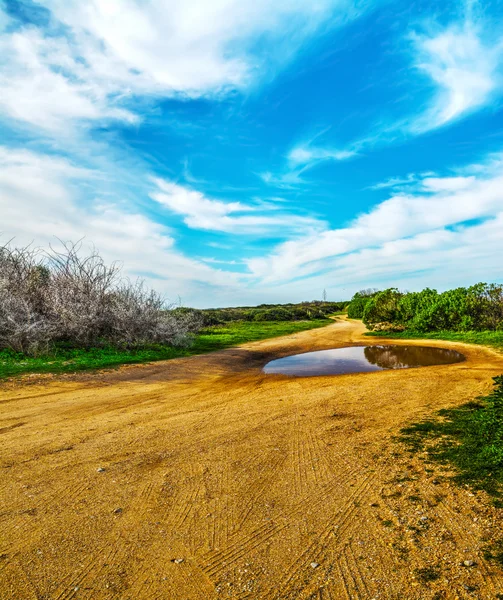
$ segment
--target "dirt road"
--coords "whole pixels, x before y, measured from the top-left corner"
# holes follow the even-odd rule
[[[270,359],[297,352],[379,341],[362,337],[362,325],[343,320],[328,327],[214,353],[108,373],[4,385],[0,389],[0,596],[1,600],[138,599],[373,599],[494,598],[503,593],[503,572],[483,559],[481,548],[489,537],[498,536],[502,523],[496,509],[487,508],[484,497],[456,487],[417,459],[407,456],[392,438],[403,424],[441,408],[462,403],[490,390],[492,376],[503,373],[503,356],[479,347],[428,341],[428,345],[456,348],[466,355],[468,361],[448,366],[333,377],[291,378],[263,375],[260,368]]]

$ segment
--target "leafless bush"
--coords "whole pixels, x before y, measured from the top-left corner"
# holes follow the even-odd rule
[[[107,265],[96,250],[85,256],[81,254],[81,244],[65,243],[62,250],[51,249],[47,252],[29,247],[15,249],[9,245],[0,247],[0,347],[31,354],[47,350],[53,343],[64,342],[75,347],[87,347],[105,345],[136,347],[153,343],[188,345],[192,333],[201,327],[200,319],[194,311],[173,311],[173,306],[167,306],[160,294],[146,288],[142,281],[132,282],[121,277],[118,263]]]

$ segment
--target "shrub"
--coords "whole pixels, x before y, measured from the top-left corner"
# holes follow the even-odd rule
[[[419,332],[450,331],[467,332],[465,331],[503,330],[503,285],[480,283],[468,288],[462,287],[446,291],[440,294],[435,290],[427,288],[420,292],[400,294],[394,287],[369,297],[355,295],[359,311],[363,305],[363,320],[371,329],[377,323],[384,321]],[[355,310],[351,306],[355,302],[352,300],[348,314],[351,316]]]
[[[354,295],[349,304],[347,308],[349,318],[361,319],[363,316],[365,308],[368,302],[374,297],[378,290],[374,289],[366,289],[358,292]]]
[[[395,288],[390,288],[377,293],[366,303],[363,315],[363,322],[371,327],[375,324],[385,322],[390,323],[394,323],[398,322],[400,313],[399,309],[400,301],[403,295]]]
[[[120,276],[120,267],[115,263],[107,265],[96,250],[86,256],[81,255],[81,244],[65,243],[61,251],[43,252],[29,247],[23,248],[0,247],[0,347],[33,355],[48,350],[53,344],[62,343],[74,347],[111,346],[136,347],[152,343],[186,345],[202,323],[196,312],[177,313],[166,306],[162,297],[154,291],[147,289],[142,281],[132,282]]]
[[[281,307],[255,312],[254,321],[287,321],[294,320],[293,314],[289,311]]]

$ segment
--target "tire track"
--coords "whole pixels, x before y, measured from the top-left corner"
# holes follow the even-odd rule
[[[351,524],[350,519],[357,508],[354,503],[373,485],[370,475],[366,475],[347,500],[342,511],[342,517],[330,519],[315,539],[287,569],[287,574],[281,584],[273,590],[269,590],[260,598],[275,598],[279,599],[288,598],[290,594],[294,593],[298,596],[290,596],[298,599],[307,586],[305,582],[310,580],[313,575],[313,569],[309,566],[313,560],[320,564],[326,559],[328,552],[328,540],[333,536],[334,528],[338,524],[336,544],[339,548]]]
[[[286,512],[281,512],[275,517],[274,522],[269,522],[238,539],[223,551],[205,553],[201,558],[201,563],[205,571],[213,577],[219,572],[223,570],[240,558],[246,554],[246,549],[243,553],[242,548],[253,544],[253,549],[259,546],[284,529],[292,526],[295,521],[295,517],[301,515],[308,504],[311,509],[316,509],[324,503],[328,496],[332,495],[335,489],[341,483],[339,479],[334,478],[334,481],[319,494],[317,498],[307,495],[290,510]],[[355,472],[353,471],[348,474],[347,480]],[[221,565],[225,562],[225,566]]]

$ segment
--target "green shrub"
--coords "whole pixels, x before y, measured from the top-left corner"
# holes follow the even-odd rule
[[[377,323],[385,322],[393,324],[398,323],[400,319],[400,312],[399,308],[401,299],[403,295],[395,288],[390,288],[375,294],[366,305],[363,314],[363,322],[370,327]]]
[[[363,316],[366,307],[369,301],[374,297],[378,290],[370,289],[365,289],[367,290],[362,290],[356,293],[351,300],[347,308],[349,318],[361,319]]]

